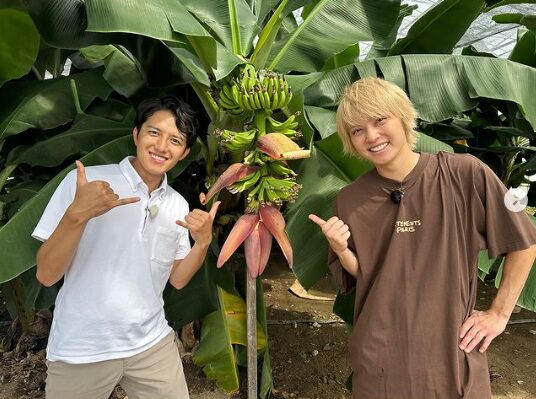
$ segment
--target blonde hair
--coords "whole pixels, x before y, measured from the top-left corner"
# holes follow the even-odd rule
[[[413,150],[419,134],[415,131],[415,120],[417,116],[417,112],[405,92],[395,84],[379,78],[367,77],[356,81],[346,87],[341,99],[337,110],[336,119],[338,133],[343,145],[345,153],[357,155],[352,143],[349,132],[351,128],[362,123],[366,120],[389,116],[399,118],[402,123],[408,144]]]

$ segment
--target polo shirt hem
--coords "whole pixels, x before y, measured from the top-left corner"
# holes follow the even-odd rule
[[[127,351],[106,353],[95,355],[79,357],[81,356],[74,357],[57,355],[53,354],[49,347],[47,350],[46,359],[51,362],[58,361],[70,364],[81,364],[94,363],[104,361],[129,358],[145,351],[151,348],[163,339],[172,331],[171,327],[167,326],[155,339],[144,345],[138,348],[132,349]]]

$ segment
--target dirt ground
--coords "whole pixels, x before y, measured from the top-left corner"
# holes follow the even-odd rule
[[[275,389],[271,398],[278,399],[342,399],[351,397],[345,386],[350,371],[346,342],[346,326],[331,312],[333,302],[300,299],[288,291],[295,278],[278,257],[268,265],[263,279],[269,324],[269,348],[271,354]],[[509,325],[504,333],[495,340],[488,352],[493,393],[495,398],[536,399],[536,322]],[[43,399],[45,374],[44,351],[45,340],[38,341],[18,358],[0,348],[0,399]],[[191,356],[187,355],[182,359],[192,399],[224,399],[229,397],[217,388],[214,383],[205,378],[203,372],[191,363]],[[335,287],[330,277],[326,276],[311,290],[311,294],[335,298]],[[481,284],[479,288],[478,308],[485,309],[496,291],[494,287]],[[0,339],[5,336],[8,325],[5,309],[0,306]],[[536,314],[524,310],[512,316],[512,320],[536,319]],[[125,395],[118,387],[110,398],[123,399]],[[233,398],[246,398],[245,388]],[[245,372],[241,373],[245,384]]]

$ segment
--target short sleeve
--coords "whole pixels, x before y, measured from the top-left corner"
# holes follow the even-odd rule
[[[187,228],[180,227],[177,249],[175,255],[175,260],[181,260],[185,258],[191,250],[191,246],[189,238],[189,233]],[[187,202],[183,211],[183,216],[179,219],[184,220],[184,218],[189,212],[189,207]]]
[[[74,199],[76,188],[76,170],[71,170],[61,182],[56,189],[45,209],[37,225],[32,233],[32,237],[38,240],[43,241],[47,240],[55,230],[65,213],[65,212]]]
[[[516,212],[508,209],[505,204],[505,195],[508,190],[492,170],[478,159],[474,158],[475,164],[474,177],[477,185],[476,190],[478,197],[476,207],[476,224],[480,234],[485,240],[484,247],[488,249],[489,255],[492,258],[511,252],[525,249],[536,243],[536,228],[527,213],[523,210]]]
[[[356,284],[356,279],[349,273],[344,268],[341,263],[337,255],[332,251],[331,247],[328,246],[328,266],[331,272],[338,284],[340,288],[340,292],[344,294],[350,292],[355,288]],[[339,196],[337,198],[334,209],[334,215],[340,218],[343,222],[347,223],[343,215],[340,215],[338,210],[339,208],[338,204]],[[356,252],[352,237],[350,237],[348,243],[348,247],[355,255]]]

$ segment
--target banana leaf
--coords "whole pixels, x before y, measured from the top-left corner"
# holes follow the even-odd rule
[[[429,9],[418,19],[414,22],[408,32],[406,37],[398,40],[391,48],[388,52],[388,56],[403,54],[450,54],[456,45],[472,23],[480,14],[484,6],[484,0],[444,0],[437,3]]]
[[[536,90],[536,69],[504,59],[481,57],[446,55],[405,55],[374,60],[386,78],[396,83],[407,81],[406,89],[419,114],[420,119],[430,122],[439,122],[457,115],[461,112],[475,108],[479,98],[487,98],[512,101],[518,105],[523,115],[533,127],[536,126],[536,102],[532,101],[533,94]],[[347,66],[314,76],[315,83],[311,84],[304,90],[305,104],[327,108],[337,106],[339,97],[345,86],[358,79],[359,75],[357,69],[366,70],[357,66]],[[307,75],[300,80],[305,81]]]
[[[103,74],[104,78],[114,90],[126,97],[130,97],[138,90],[145,85],[146,81],[145,76],[134,59],[119,48],[112,45],[95,46],[84,47],[80,50],[80,54],[88,61],[95,64],[103,62],[105,66],[105,70]]]
[[[510,55],[508,59],[520,63],[533,67],[536,67],[536,32],[524,29],[519,29],[517,42]]]
[[[180,1],[168,2],[164,0],[154,0],[143,2],[119,0],[93,0],[86,3],[88,24],[87,31],[92,32],[127,32],[162,40],[172,41],[176,39],[181,40],[181,35],[194,36],[210,36],[199,21],[190,13]]]
[[[122,0],[93,0],[87,4],[88,26],[88,31],[97,32],[128,32],[168,42],[184,43],[189,42],[196,54],[207,67],[212,69],[217,80],[226,76],[239,64],[244,62],[214,38],[188,10],[180,0],[170,3],[163,0],[153,0],[142,3]],[[138,18],[141,14],[145,18]]]
[[[168,283],[164,292],[164,308],[166,315],[166,319],[171,323],[175,329],[181,328],[192,321],[201,319],[213,312],[218,311],[219,307],[219,301],[216,288],[216,284],[224,287],[228,290],[232,290],[233,286],[233,275],[230,268],[224,268],[218,269],[214,266],[216,262],[215,256],[209,251],[202,267],[194,276],[187,286],[178,291]]]
[[[18,78],[26,74],[31,68],[38,55],[40,39],[39,34],[31,18],[24,11],[8,8],[6,9],[0,9],[0,48],[3,48],[0,52],[0,87],[5,82],[12,79]]]
[[[229,393],[237,392],[239,388],[238,370],[233,345],[247,346],[246,311],[245,301],[236,292],[229,292],[219,287],[217,288],[220,310],[211,313],[204,318],[199,348],[193,354],[194,363],[203,369],[208,378],[214,379],[219,387]],[[262,328],[259,324],[257,330],[257,349],[262,351],[266,346],[266,337]]]
[[[181,0],[181,2],[187,10],[208,27],[213,34],[226,48],[232,50],[233,54],[245,56],[251,52],[253,40],[259,30],[257,23],[257,18],[253,13],[245,0],[230,0],[226,1],[218,0],[207,0],[200,2],[196,0]]]
[[[402,4],[400,8],[399,14],[398,18],[389,35],[382,39],[373,43],[371,48],[367,54],[366,59],[374,59],[387,56],[388,53],[394,42],[396,41],[398,32],[403,21],[407,17],[412,15],[413,11],[419,7],[416,4],[412,5]]]
[[[45,184],[41,181],[35,180],[33,181],[26,181],[18,184],[11,189],[3,197],[3,201],[6,207],[5,211],[8,219],[10,219],[25,203],[36,195],[41,189]]]
[[[51,307],[54,303],[58,290],[58,284],[51,287],[45,287],[40,284],[36,278],[36,272],[35,267],[26,271],[19,277],[20,287],[22,288],[24,296],[24,301],[21,305],[29,312],[34,313],[39,310]],[[19,305],[17,303],[16,295],[10,283],[5,283],[1,285],[6,307],[13,321],[17,316],[19,311]]]
[[[374,2],[361,0],[322,0],[314,2],[314,6],[300,25],[286,38],[274,43],[270,57],[269,68],[284,72],[292,71],[309,72],[320,71],[328,59],[346,49],[351,45],[363,40],[368,41],[381,41],[390,34],[398,19],[400,4],[400,0],[379,0]]]
[[[96,97],[105,100],[113,90],[102,77],[103,69],[99,68],[65,77],[40,81],[9,82],[0,89],[0,142],[9,136],[20,133],[30,128],[49,129],[65,124],[73,120],[76,114],[73,95],[70,85],[71,78],[75,81],[81,106],[84,110]]]
[[[72,157],[78,154],[85,154],[119,137],[127,135],[132,133],[132,125],[131,121],[125,122],[119,122],[110,120],[87,114],[77,116],[71,128],[65,132],[40,141],[31,146],[16,147],[9,155],[6,164],[17,164],[24,163],[33,166],[57,166],[64,162],[67,158]]]
[[[86,31],[87,27],[86,2],[82,2],[78,0],[22,0],[25,6],[33,20],[40,34],[43,41],[50,46],[56,48],[78,50],[79,48],[97,44],[120,43],[126,39],[125,35],[121,33],[109,34],[91,33]]]

